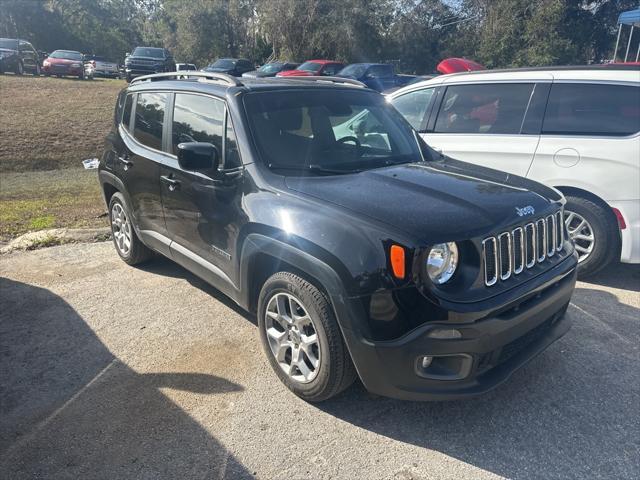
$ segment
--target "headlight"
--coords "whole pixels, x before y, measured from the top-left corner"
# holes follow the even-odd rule
[[[46,60],[43,62],[43,66],[49,66],[50,64],[50,62]]]
[[[440,285],[445,283],[451,279],[457,268],[459,256],[457,247],[454,242],[435,244],[430,251],[426,263],[426,268],[429,278],[436,284]]]

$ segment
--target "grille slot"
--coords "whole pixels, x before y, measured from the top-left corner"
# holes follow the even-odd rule
[[[556,220],[556,251],[561,251],[563,246],[564,240],[564,216],[562,210],[555,214]]]
[[[526,261],[526,267],[531,268],[536,262],[536,232],[534,223],[530,223],[525,226],[525,239]]]
[[[525,263],[524,235],[523,229],[520,227],[517,228],[512,231],[513,247],[513,273],[517,275],[523,271]]]
[[[545,260],[546,248],[546,224],[544,219],[540,219],[535,223],[536,231],[536,246],[537,244],[536,252],[537,262],[541,262]]]
[[[546,218],[546,237],[547,247],[546,252],[548,257],[554,256],[556,249],[556,240],[555,242],[556,234],[556,220],[555,215],[551,215]]]
[[[497,281],[497,270],[498,266],[497,251],[497,243],[495,237],[491,237],[483,241],[483,246],[485,265],[485,284],[488,286],[494,285]]]
[[[561,251],[564,243],[564,231],[563,214],[561,210],[556,213],[506,232],[502,232],[494,236],[486,238],[482,241],[483,251],[485,285],[492,286],[499,281],[506,281],[513,275],[517,275],[554,256],[556,252]]]
[[[508,279],[511,275],[512,269],[512,253],[511,234],[508,232],[504,232],[498,236],[499,253],[500,269],[500,279],[504,280]]]

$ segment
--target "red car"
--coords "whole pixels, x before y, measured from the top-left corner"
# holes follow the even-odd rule
[[[76,76],[82,80],[84,77],[84,71],[83,56],[80,52],[65,50],[56,50],[50,54],[43,62],[42,71],[46,76],[55,75],[60,77],[63,76]]]
[[[330,60],[308,60],[294,70],[283,71],[278,73],[276,77],[301,76],[332,76],[337,74],[344,66],[342,63]]]

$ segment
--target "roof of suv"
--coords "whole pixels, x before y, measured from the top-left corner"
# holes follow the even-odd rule
[[[224,95],[229,88],[236,88],[248,91],[262,91],[288,89],[305,89],[314,88],[330,89],[343,88],[368,90],[364,85],[360,86],[342,82],[346,79],[328,77],[312,82],[308,76],[303,79],[288,77],[244,78],[236,80],[236,84],[227,83],[223,81],[193,78],[175,79],[157,79],[153,81],[142,81],[138,83],[132,83],[129,88],[133,90],[154,90],[158,89],[207,92]]]

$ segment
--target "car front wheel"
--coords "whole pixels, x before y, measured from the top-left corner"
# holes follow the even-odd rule
[[[564,209],[565,222],[569,235],[573,241],[579,258],[578,273],[581,277],[592,275],[604,268],[618,257],[620,253],[620,242],[618,225],[613,215],[608,207],[583,197],[566,195],[567,202]]]
[[[261,341],[273,369],[282,382],[293,392],[305,400],[312,402],[319,402],[333,397],[351,385],[356,377],[356,372],[344,342],[331,305],[324,293],[303,278],[288,272],[279,272],[270,277],[265,283],[260,294],[258,305],[258,318]]]

